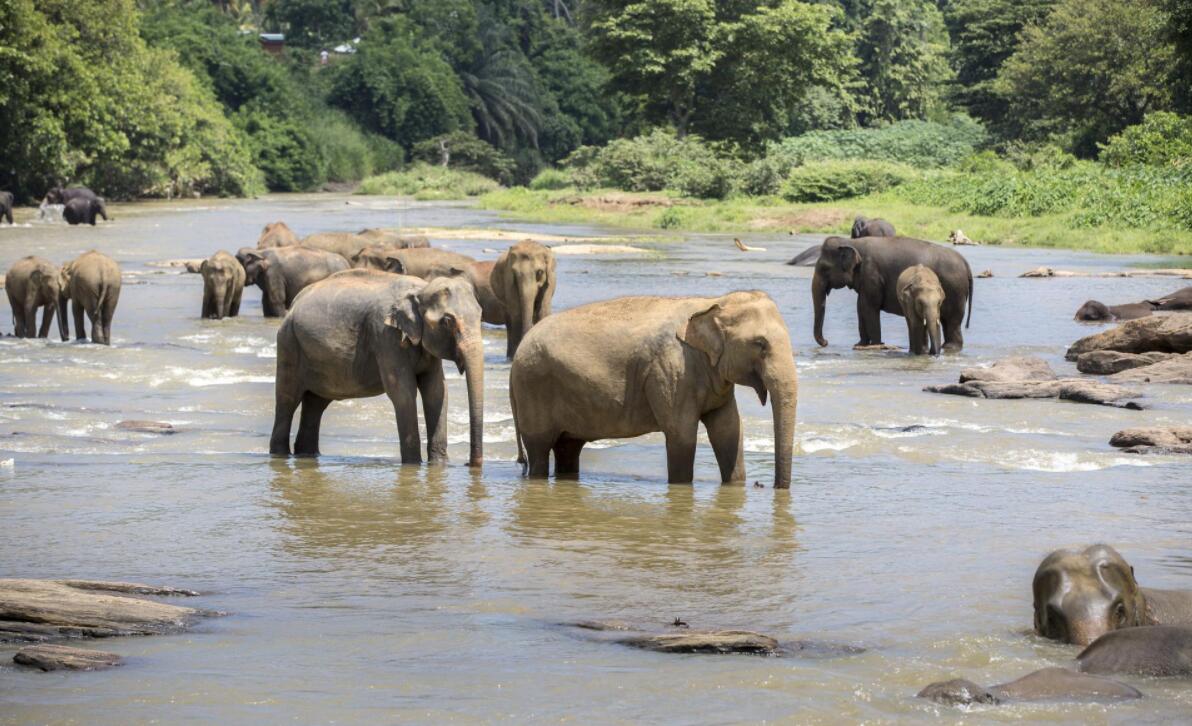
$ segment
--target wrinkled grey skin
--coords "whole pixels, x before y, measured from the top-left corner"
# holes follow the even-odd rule
[[[507,336],[507,358],[512,360],[520,342],[533,326],[551,313],[551,303],[556,286],[556,259],[551,249],[531,240],[526,240],[517,243],[502,253],[492,267],[491,280],[493,292],[505,309]]]
[[[47,259],[34,256],[28,256],[15,262],[5,276],[5,289],[12,311],[16,337],[30,338],[34,337],[47,338],[56,309],[60,292],[60,269]],[[43,317],[40,329],[36,326],[36,315],[39,308],[43,309]]]
[[[0,191],[0,218],[6,218],[9,225],[13,225],[13,219],[14,195],[10,192],[4,191]]]
[[[1192,286],[1188,286],[1155,300],[1144,301],[1151,305],[1157,310],[1171,311],[1174,310],[1192,310]]]
[[[851,231],[851,238],[855,239],[865,237],[895,237],[896,235],[893,225],[887,221],[881,218],[869,219],[863,216],[856,216]]]
[[[775,304],[765,293],[750,290],[713,298],[626,297],[582,306],[545,318],[530,330],[515,353],[510,375],[510,395],[520,460],[526,462],[529,476],[545,477],[553,450],[556,476],[577,476],[581,451],[586,442],[662,432],[666,439],[668,480],[672,483],[691,483],[699,423],[703,423],[717,460],[723,483],[742,483],[745,477],[741,423],[734,394],[734,385],[753,387],[763,404],[772,395],[775,450],[774,486],[783,489],[790,485],[798,378],[786,326]]]
[[[204,281],[204,289],[201,316],[206,319],[219,319],[238,316],[246,275],[245,269],[236,258],[226,251],[221,250],[202,262],[199,269]]]
[[[369,238],[358,234],[346,232],[327,232],[312,234],[302,239],[301,246],[314,249],[318,249],[336,253],[349,260],[363,248],[373,243]]]
[[[60,269],[59,298],[59,325],[62,341],[69,340],[69,327],[67,319],[67,302],[71,301],[77,340],[85,340],[84,312],[92,324],[91,342],[111,345],[111,325],[119,298],[122,284],[120,267],[113,259],[97,251],[91,249]]]
[[[897,281],[897,295],[908,326],[909,346],[912,355],[923,355],[929,353],[933,356],[939,356],[941,349],[941,333],[940,312],[944,299],[944,292],[936,274],[924,265],[915,265],[902,272]]]
[[[287,246],[298,246],[300,241],[296,234],[282,220],[265,225],[258,240],[257,249],[266,249]]]
[[[104,200],[99,197],[92,198],[76,197],[66,202],[63,211],[63,218],[69,225],[88,224],[94,226],[96,222],[96,217],[101,216],[107,222],[108,217]]]
[[[1104,677],[1086,674],[1066,668],[1050,667],[1033,672],[1014,681],[986,688],[964,679],[956,679],[931,684],[918,693],[918,697],[949,705],[996,704],[1011,702],[1074,702],[1107,702],[1142,698],[1143,694],[1132,686]]]
[[[1081,551],[1058,550],[1048,555],[1037,568],[1033,581],[1034,629],[1040,636],[1081,645],[1087,645],[1109,631],[1140,626],[1161,625],[1192,625],[1192,592],[1143,588],[1138,585],[1132,568],[1113,547],[1099,543]]]
[[[1080,669],[1086,673],[1105,674],[1126,674],[1155,677],[1192,676],[1192,626],[1159,626],[1130,628],[1108,632],[1096,640],[1077,656]]]
[[[954,250],[925,241],[902,237],[887,238],[871,237],[850,240],[839,237],[830,237],[824,241],[811,284],[814,310],[814,338],[821,347],[828,344],[822,333],[826,299],[831,290],[846,287],[857,291],[858,346],[882,345],[880,313],[885,312],[901,316],[903,312],[897,294],[896,282],[904,270],[915,265],[925,265],[937,275],[945,293],[941,316],[944,333],[944,351],[957,352],[963,348],[962,328],[966,326],[964,316],[967,303],[971,322],[972,274],[966,259]]]
[[[360,231],[358,235],[368,240],[369,244],[382,245],[402,249],[431,247],[429,238],[423,235],[404,235],[396,231],[377,228],[367,228]]]
[[[43,204],[65,204],[75,198],[92,199],[98,199],[99,197],[95,192],[85,187],[73,187],[69,188],[59,186],[49,189],[44,199]]]
[[[1149,316],[1155,308],[1151,303],[1143,302],[1109,306],[1095,300],[1088,300],[1080,307],[1074,316],[1074,320],[1090,322],[1103,321],[1129,320]]]
[[[430,282],[408,276],[360,269],[341,272],[309,287],[299,296],[277,335],[276,415],[270,445],[272,455],[289,455],[289,433],[295,411],[301,404],[302,414],[293,452],[298,455],[317,456],[321,415],[331,401],[387,394],[395,409],[402,463],[421,463],[417,398],[421,394],[428,436],[428,458],[432,463],[447,459],[447,394],[441,360],[453,360],[465,375],[468,390],[471,446],[469,464],[478,468],[482,463],[484,369],[479,307],[467,281],[460,278],[439,278]]]
[[[349,268],[348,261],[336,253],[302,247],[285,246],[262,250],[251,248],[241,248],[235,257],[245,269],[245,285],[258,285],[262,292],[262,305],[264,317],[283,317],[302,289],[335,273]]]
[[[813,266],[819,258],[821,249],[821,245],[816,245],[801,252],[785,264],[796,266]]]
[[[494,263],[478,261],[471,257],[447,250],[432,248],[407,248],[384,245],[368,245],[350,259],[354,268],[373,269],[418,277],[429,281],[438,277],[462,276],[467,278],[472,285],[483,313],[483,322],[493,325],[506,325],[506,309],[494,293],[491,280]]]

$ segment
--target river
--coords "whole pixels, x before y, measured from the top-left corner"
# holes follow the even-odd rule
[[[587,447],[580,482],[527,481],[516,464],[502,329],[486,329],[486,461],[482,473],[466,468],[466,398],[461,377],[449,365],[451,465],[439,468],[399,466],[392,409],[385,397],[332,404],[324,419],[320,460],[270,459],[276,321],[262,319],[259,289],[247,289],[239,319],[200,321],[201,278],[146,264],[254,244],[263,224],[282,218],[300,234],[375,226],[499,227],[532,233],[607,234],[607,229],[514,223],[469,206],[323,194],[112,205],[113,221],[93,228],[40,223],[0,229],[0,268],[29,253],[61,263],[92,247],[115,257],[126,275],[109,347],[0,338],[0,462],[0,557],[3,576],[132,580],[201,590],[196,605],[228,612],[183,634],[97,642],[128,659],[122,668],[93,673],[39,673],[0,664],[0,723],[117,723],[207,720],[225,723],[509,722],[638,723],[1006,721],[1163,723],[1186,719],[1192,707],[1188,682],[1132,679],[1148,698],[1122,705],[1015,705],[964,712],[913,698],[927,682],[960,676],[989,685],[1070,660],[1078,650],[1031,635],[1031,577],[1051,549],[1107,541],[1124,553],[1144,586],[1192,588],[1192,489],[1186,461],[1118,453],[1106,444],[1113,432],[1133,425],[1192,423],[1192,389],[1150,386],[1144,412],[1052,401],[989,401],[923,393],[923,385],[955,381],[959,369],[1013,354],[1039,355],[1063,373],[1066,345],[1097,329],[1071,320],[1088,297],[1115,304],[1170,292],[1182,281],[1158,278],[1018,279],[1017,273],[1041,265],[1090,271],[1172,262],[1050,250],[961,248],[980,278],[963,354],[934,359],[850,350],[856,339],[854,294],[838,290],[828,298],[827,348],[817,349],[811,336],[810,270],[780,263],[818,238],[748,236],[766,252],[739,253],[725,235],[638,242],[650,255],[560,256],[555,310],[625,294],[714,294],[756,287],[775,298],[793,334],[800,380],[794,480],[790,491],[772,491],[771,417],[750,390],[737,388],[745,423],[748,477],[767,487],[721,487],[706,439],[698,450],[694,486],[667,486],[661,436]],[[822,657],[668,656],[587,640],[556,624],[582,619],[622,619],[662,628],[677,616],[695,627],[746,628],[780,637],[861,646],[863,653]],[[116,430],[122,419],[168,420],[181,431],[167,437]],[[441,246],[491,260],[491,240],[444,240]],[[885,341],[906,345],[903,319],[882,315]]]

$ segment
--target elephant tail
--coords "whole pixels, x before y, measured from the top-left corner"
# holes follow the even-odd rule
[[[517,445],[517,457],[516,461],[522,465],[522,476],[528,474],[528,458],[525,453],[522,436],[521,436],[514,388],[511,384],[510,389],[510,403],[514,424],[516,447]]]
[[[967,303],[968,303],[968,313],[965,327],[968,329],[971,323],[971,319],[973,300],[974,283],[972,274],[970,269],[968,278],[969,280],[969,291]]]

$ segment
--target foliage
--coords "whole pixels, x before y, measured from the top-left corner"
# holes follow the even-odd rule
[[[883,161],[839,160],[833,161],[812,162],[796,168],[791,171],[781,189],[782,196],[789,201],[804,202],[832,201],[868,195],[890,189],[915,178],[915,170],[905,165]]]
[[[926,118],[930,112],[941,104],[944,85],[953,75],[947,61],[949,42],[941,12],[931,0],[872,0],[861,27],[857,50],[861,72],[867,83],[867,108],[862,119],[867,122]]]
[[[1172,69],[1175,61],[1173,47],[1164,40],[1166,16],[1153,0],[1060,0],[1043,24],[1024,28],[1019,48],[1004,64],[995,88],[1006,100],[1016,136],[1029,140],[1056,139],[1080,157],[1093,157],[1098,145],[1127,126],[1140,122],[1146,113],[1170,109],[1172,102]]]
[[[771,144],[766,155],[790,167],[814,160],[867,159],[900,162],[919,167],[935,167],[952,165],[969,156],[987,140],[986,133],[981,125],[965,115],[955,115],[945,123],[909,120],[877,128],[813,132]]]
[[[1192,0],[1160,0],[1167,16],[1167,24],[1164,37],[1173,45],[1178,64],[1173,73],[1173,78],[1177,79],[1175,91],[1176,99],[1179,108],[1186,113],[1192,113],[1192,84],[1188,81],[1192,76]],[[1182,84],[1177,80],[1183,79]]]
[[[601,149],[582,147],[564,161],[578,185],[589,187],[604,186],[630,191],[659,191],[667,189],[689,196],[708,198],[723,198],[733,188],[732,163],[719,156],[713,148],[697,136],[678,137],[674,133],[661,129],[635,138],[614,140]]]
[[[549,168],[542,171],[534,177],[528,185],[529,189],[536,190],[557,190],[570,187],[573,183],[571,176],[563,170]]]
[[[485,194],[500,188],[496,182],[484,176],[471,172],[434,166],[423,163],[416,163],[405,169],[367,178],[360,185],[359,194],[412,196],[418,199],[457,199]]]
[[[266,6],[265,17],[267,25],[274,30],[285,31],[287,44],[316,50],[337,45],[352,38],[356,29],[351,0],[270,0]]]
[[[1106,164],[1112,166],[1145,165],[1192,168],[1192,117],[1165,112],[1156,112],[1146,116],[1141,124],[1130,126],[1111,138],[1101,149],[1100,160]]]
[[[444,146],[447,150],[450,168],[468,171],[480,174],[506,185],[512,184],[516,165],[514,160],[493,146],[465,132],[455,132],[425,140],[414,145],[411,154],[412,159],[428,163],[441,165]]]

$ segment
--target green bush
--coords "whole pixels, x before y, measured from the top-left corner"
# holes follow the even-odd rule
[[[500,185],[488,178],[476,173],[430,165],[419,162],[402,171],[395,171],[367,178],[362,182],[358,192],[362,194],[412,196],[419,199],[457,199],[484,194],[499,189]]]
[[[414,144],[411,150],[411,159],[433,165],[441,165],[443,151],[441,147],[446,146],[449,160],[449,168],[477,173],[495,180],[506,186],[511,185],[515,175],[516,161],[495,147],[469,133],[460,131],[437,136]]]
[[[1101,146],[1100,160],[1107,165],[1115,166],[1144,165],[1186,167],[1192,165],[1192,116],[1182,116],[1167,112],[1157,112],[1147,115],[1142,123],[1129,127],[1109,139],[1107,143]]]
[[[778,194],[791,169],[776,158],[764,157],[748,163],[741,171],[739,182],[740,190],[746,194],[756,196],[770,196]]]
[[[313,117],[311,124],[311,133],[318,148],[322,179],[334,182],[348,182],[360,180],[373,175],[400,168],[404,160],[404,151],[398,144],[378,135],[363,132],[341,112],[329,109]]]
[[[782,187],[782,196],[792,202],[811,202],[832,201],[885,191],[916,178],[915,170],[905,165],[888,162],[844,160],[836,161],[813,162],[793,169]]]
[[[943,167],[952,165],[971,155],[987,141],[987,135],[981,124],[965,115],[956,115],[947,123],[913,120],[901,121],[879,128],[815,131],[769,145],[767,155],[792,168],[811,161],[840,160],[882,160],[903,163],[918,167]]]
[[[605,186],[633,192],[673,190],[685,195],[703,198],[722,198],[730,193],[733,187],[732,162],[721,157],[712,147],[696,136],[679,138],[669,131],[658,129],[648,134],[628,139],[616,139],[603,148],[581,147],[564,160],[565,167],[572,171],[576,183],[582,187]]]
[[[563,170],[548,168],[540,172],[528,185],[530,189],[539,191],[558,190],[567,188],[573,185],[573,181],[570,175]]]

